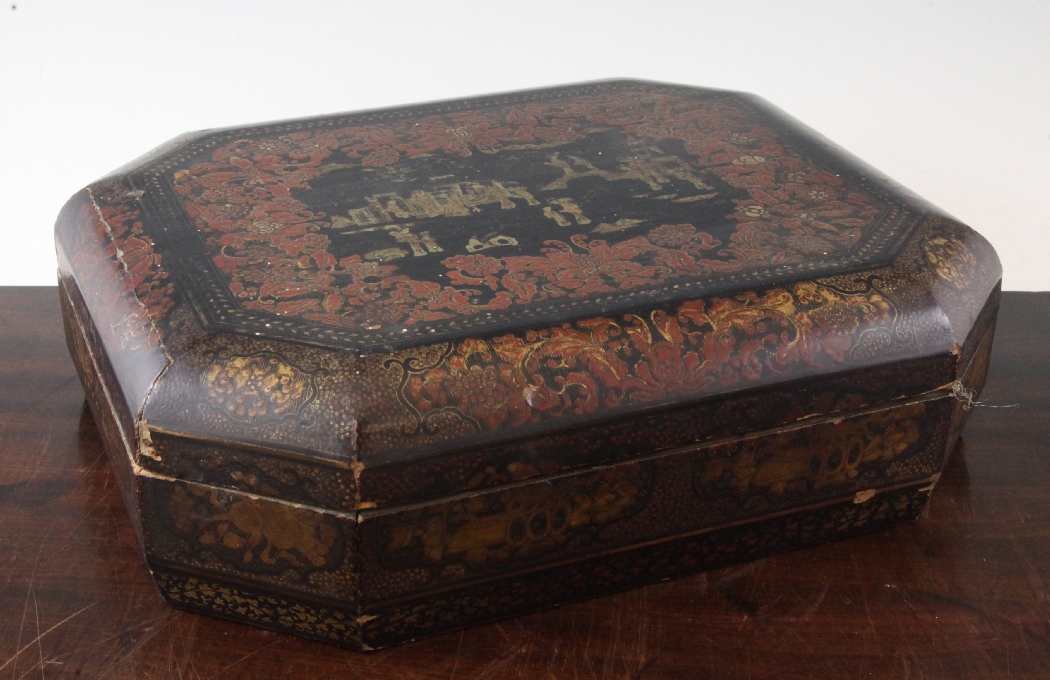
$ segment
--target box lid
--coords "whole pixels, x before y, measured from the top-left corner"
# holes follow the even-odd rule
[[[178,139],[85,189],[68,203],[55,228],[62,275],[78,285],[135,428],[137,464],[147,471],[212,480],[202,461],[219,449],[239,452],[240,469],[225,469],[225,482],[260,493],[345,509],[421,500],[469,487],[593,463],[573,441],[610,442],[592,427],[646,421],[654,428],[674,427],[675,417],[658,415],[676,406],[783,387],[804,391],[840,375],[870,386],[879,367],[913,365],[865,399],[913,396],[953,381],[962,345],[1001,275],[997,258],[985,240],[753,95],[635,81],[613,81],[196,133]],[[791,419],[848,407],[814,398],[778,417]],[[715,436],[750,427],[743,413],[716,432],[696,429],[687,436]],[[449,466],[458,470],[457,484],[430,484]],[[503,459],[505,474],[489,474],[493,457]],[[339,482],[320,492],[325,473]]]

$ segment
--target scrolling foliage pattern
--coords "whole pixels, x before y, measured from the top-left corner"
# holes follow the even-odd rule
[[[454,417],[468,421],[479,432],[519,426],[555,418],[578,416],[634,404],[644,404],[697,395],[714,389],[767,380],[796,370],[800,364],[811,367],[843,362],[866,327],[891,325],[897,312],[873,278],[855,293],[813,281],[725,298],[689,301],[670,311],[655,310],[646,318],[631,314],[616,318],[595,318],[545,329],[452,343],[437,361],[425,365],[413,357],[388,360],[385,367],[401,371],[398,399],[415,417],[414,431],[433,431],[442,418]]]

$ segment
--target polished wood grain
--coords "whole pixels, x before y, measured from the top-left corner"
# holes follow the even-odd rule
[[[0,627],[0,678],[544,678],[1050,678],[1050,293],[1005,293],[984,402],[1016,408],[976,408],[924,517],[912,525],[446,635],[367,655],[176,610],[163,603],[149,576],[65,347],[55,288],[0,288]]]

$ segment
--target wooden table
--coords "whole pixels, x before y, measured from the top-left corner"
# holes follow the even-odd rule
[[[164,604],[152,584],[63,341],[56,288],[0,288],[0,613],[0,680],[7,678],[509,678],[1050,678],[1050,293],[1005,293],[984,402],[1018,407],[976,409],[923,518],[912,525],[472,629],[367,655],[176,610]]]

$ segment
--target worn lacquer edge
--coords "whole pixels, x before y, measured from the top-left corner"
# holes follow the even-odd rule
[[[66,204],[56,224],[56,246],[61,276],[74,281],[90,317],[101,345],[96,351],[104,353],[120,387],[121,394],[134,421],[133,431],[128,433],[135,459],[142,455],[151,455],[147,427],[142,418],[143,410],[153,389],[172,362],[156,324],[161,312],[149,308],[142,297],[144,291],[148,293],[166,278],[148,236],[143,233],[139,213],[131,206],[122,205],[112,212],[100,205],[95,192],[87,187]]]

